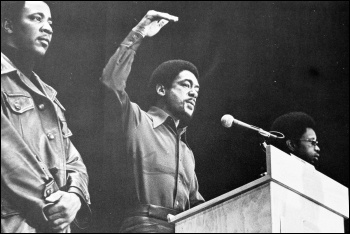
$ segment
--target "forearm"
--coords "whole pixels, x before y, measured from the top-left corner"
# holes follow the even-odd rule
[[[102,77],[100,79],[102,83],[110,89],[114,91],[124,91],[126,86],[127,79],[130,73],[135,54],[137,49],[140,46],[143,36],[137,32],[131,31],[127,37],[126,37],[112,57],[109,60],[103,71]]]
[[[84,164],[80,155],[74,146],[69,140],[68,144],[69,150],[68,149],[67,168],[67,174],[68,178],[67,183],[67,192],[76,194],[80,199],[81,207],[76,216],[74,221],[77,226],[82,229],[86,228],[90,222],[92,214],[89,205],[91,204],[90,197],[88,190],[88,177],[87,170]]]
[[[144,37],[151,37],[157,34],[161,28],[165,26],[170,20],[174,22],[178,21],[178,17],[170,15],[166,13],[159,12],[152,10],[150,10],[133,29],[121,44],[114,55],[113,55],[104,69],[101,81],[103,83],[109,88],[116,92],[125,90],[126,82],[128,76],[130,72],[135,53],[141,42]]]
[[[88,176],[87,169],[79,153],[69,139],[68,146],[67,157],[66,162],[67,178],[67,182],[66,186],[67,192],[70,192],[78,194],[85,202],[85,203],[90,204],[90,198],[88,190],[88,184],[89,180]]]
[[[190,206],[193,207],[194,207],[205,202],[204,198],[202,196],[199,192],[199,188],[198,181],[196,175],[195,175],[193,180],[192,183],[190,194]]]

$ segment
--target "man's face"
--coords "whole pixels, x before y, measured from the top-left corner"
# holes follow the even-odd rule
[[[166,89],[166,94],[165,96],[167,104],[168,111],[175,117],[182,121],[188,122],[191,119],[195,109],[196,101],[198,96],[199,90],[199,84],[197,79],[194,74],[187,70],[183,70],[185,71],[180,72],[173,82],[171,88]]]
[[[298,144],[297,145],[295,154],[297,155],[306,161],[314,165],[317,164],[319,159],[320,155],[319,156],[320,149],[316,143],[315,145],[315,141],[318,139],[314,130],[310,128],[307,128],[306,131],[299,140]]]
[[[52,25],[51,14],[50,10],[47,4],[41,1],[26,1],[23,9],[17,22],[13,22],[13,32],[12,36],[13,42],[15,47],[22,51],[32,53],[37,56],[41,56],[45,55],[51,41],[53,31],[51,25]]]

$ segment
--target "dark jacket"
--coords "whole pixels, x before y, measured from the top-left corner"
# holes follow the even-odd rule
[[[57,93],[53,88],[42,82],[38,76],[33,73],[33,81],[35,85],[16,68],[9,59],[2,52],[1,57],[1,232],[28,232],[45,231],[45,226],[47,219],[43,211],[46,204],[45,198],[57,190],[61,190],[78,194],[82,201],[82,207],[90,203],[88,188],[88,177],[86,169],[80,155],[69,139],[72,134],[68,128],[64,114],[65,109],[56,98]]]

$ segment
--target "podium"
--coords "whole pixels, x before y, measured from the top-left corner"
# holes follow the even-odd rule
[[[344,233],[344,219],[349,219],[349,203],[348,188],[319,172],[310,164],[292,155],[287,154],[268,144],[266,151],[267,175],[234,190],[177,215],[168,217],[169,222],[175,223],[175,233],[197,233],[202,232],[209,233],[228,233],[237,232],[242,233],[259,232],[298,233],[319,232]]]

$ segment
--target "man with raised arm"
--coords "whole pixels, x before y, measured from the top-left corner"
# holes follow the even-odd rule
[[[204,200],[198,191],[198,184],[195,172],[195,163],[194,156],[186,141],[186,127],[194,112],[199,91],[198,74],[197,68],[191,62],[180,60],[171,60],[163,63],[152,73],[149,85],[154,94],[152,106],[147,113],[136,104],[131,102],[125,90],[126,84],[136,51],[144,37],[151,37],[157,34],[161,28],[171,21],[176,22],[178,18],[169,14],[153,11],[149,11],[139,23],[128,35],[106,65],[101,80],[116,96],[116,102],[114,108],[120,109],[127,150],[126,160],[127,176],[129,184],[125,192],[128,198],[128,207],[120,232],[174,232],[174,225],[167,222],[167,214],[175,215],[192,207],[204,202]]]

